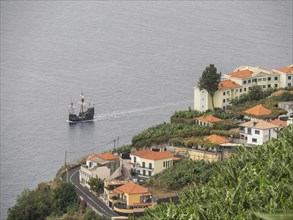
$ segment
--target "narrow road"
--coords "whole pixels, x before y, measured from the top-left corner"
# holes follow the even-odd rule
[[[111,219],[111,217],[116,216],[120,216],[107,206],[101,201],[92,193],[85,187],[82,186],[79,182],[79,167],[75,167],[77,168],[70,169],[68,172],[68,181],[74,185],[75,186],[75,190],[78,196],[82,197],[85,201],[89,204],[100,213],[107,219]],[[62,175],[62,179],[65,183],[67,177],[66,172]]]

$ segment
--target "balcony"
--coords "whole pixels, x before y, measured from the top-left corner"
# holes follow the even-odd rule
[[[153,171],[154,169],[155,168],[149,167],[138,166],[138,169],[146,170]]]

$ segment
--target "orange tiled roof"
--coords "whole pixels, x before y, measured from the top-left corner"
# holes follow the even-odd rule
[[[218,86],[219,89],[226,89],[240,87],[240,85],[235,82],[231,80],[223,80],[225,81],[221,81]]]
[[[150,150],[148,149],[145,150],[142,150],[132,153],[132,155],[140,157],[153,151]]]
[[[144,187],[139,185],[132,182],[130,182],[126,184],[115,189],[114,191],[119,194],[125,193],[128,194],[142,194],[149,193],[148,189]]]
[[[206,139],[210,141],[212,143],[217,144],[222,144],[231,142],[227,139],[217,135],[213,134],[214,135],[207,136]]]
[[[86,161],[89,161],[93,159],[98,157],[98,155],[97,154],[93,154],[87,158]]]
[[[272,92],[272,96],[277,96],[283,94],[285,92],[287,92],[287,90],[279,90],[277,91],[273,93]]]
[[[270,123],[275,125],[282,126],[287,126],[287,122],[286,121],[278,120],[280,119],[277,119],[270,121]]]
[[[211,115],[205,115],[203,116],[197,117],[196,120],[204,121],[207,122],[211,122],[212,123],[222,121],[222,120],[218,118]]]
[[[252,77],[253,72],[249,70],[245,69],[247,70],[243,70],[234,72],[227,74],[230,75],[232,77],[241,78],[245,78]]]
[[[271,114],[272,111],[264,107],[260,104],[260,105],[255,106],[249,109],[248,109],[245,111],[243,111],[247,114],[258,116],[268,115]]]
[[[166,152],[157,152],[151,151],[150,153],[140,156],[140,157],[144,159],[155,160],[159,160],[169,158],[173,159],[173,154],[170,152],[164,151]]]
[[[264,130],[265,129],[277,128],[280,126],[276,125],[275,125],[269,122],[262,120],[254,119],[256,120],[249,121],[239,125],[241,126],[251,128],[255,128]]]
[[[283,72],[287,74],[293,74],[293,65],[291,65],[289,66],[277,69],[278,71]]]
[[[97,155],[98,157],[104,160],[115,160],[119,159],[119,157],[114,155],[111,153],[105,153]]]

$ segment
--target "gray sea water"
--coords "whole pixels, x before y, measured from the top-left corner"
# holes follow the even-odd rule
[[[76,153],[68,153],[68,161],[74,161],[78,158],[92,152],[92,148],[98,153],[113,148],[111,141],[120,136],[119,145],[130,143],[131,136],[153,125],[169,120],[170,115],[177,110],[186,109],[193,104],[193,88],[204,68],[212,62],[223,73],[231,71],[240,65],[255,65],[268,68],[276,68],[286,66],[292,63],[292,1],[215,1],[182,1],[109,1],[1,1],[1,219],[7,218],[7,209],[15,203],[16,197],[25,188],[34,189],[39,182],[52,180],[58,168],[64,164],[65,150]],[[67,108],[71,100],[78,102],[80,91],[84,92],[86,100],[96,103],[96,122],[70,125],[66,122],[67,116]]]

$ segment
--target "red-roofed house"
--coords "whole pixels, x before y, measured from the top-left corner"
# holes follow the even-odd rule
[[[222,121],[220,118],[215,117],[211,115],[206,115],[202,116],[195,118],[196,124],[203,126],[211,126],[211,127],[216,123]]]
[[[240,136],[247,141],[247,144],[260,145],[274,138],[277,138],[277,134],[276,130],[280,127],[279,126],[266,121],[258,119],[256,119],[240,124]]]
[[[260,104],[261,105],[257,105],[244,111],[244,113],[250,116],[255,117],[263,116],[271,114],[272,111],[271,110],[266,108]]]
[[[103,180],[106,179],[111,179],[121,175],[120,161],[120,157],[116,156],[111,153],[105,153],[101,154],[93,154],[86,159],[86,164],[81,165],[79,173],[80,174],[79,176],[81,185],[85,186],[89,188],[88,181],[92,178],[99,178]]]
[[[110,200],[110,204],[113,208],[115,212],[119,213],[120,215],[127,216],[130,214],[135,214],[133,215],[139,216],[143,215],[145,209],[148,208],[152,207],[156,204],[153,200],[152,195],[147,188],[144,187],[132,182],[130,182],[113,190],[113,194]]]
[[[169,168],[173,166],[173,161],[179,159],[175,157],[174,157],[172,153],[167,151],[161,152],[154,151],[148,150],[142,150],[131,154],[130,156],[132,165],[133,171],[137,173],[139,177],[147,178],[160,172],[165,169]]]
[[[293,86],[293,66],[291,63],[291,65],[281,68],[272,70],[274,71],[274,72],[280,75],[280,87],[288,87]]]

